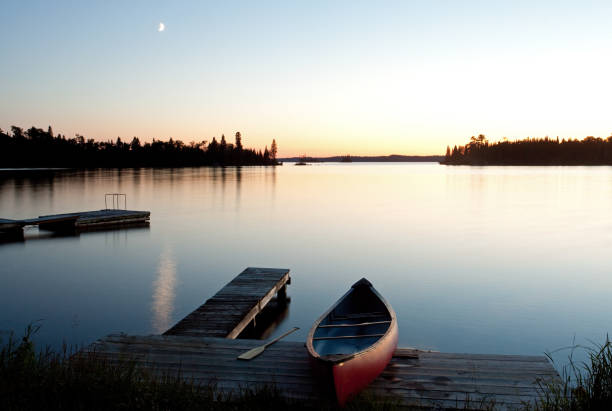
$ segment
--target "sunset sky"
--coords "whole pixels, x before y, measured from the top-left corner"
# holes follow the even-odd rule
[[[245,146],[261,148],[276,138],[280,156],[354,154],[443,154],[447,145],[462,144],[472,135],[483,133],[491,139],[554,136],[566,137],[609,136],[612,132],[612,1],[400,1],[396,2],[348,1],[221,2],[121,1],[22,1],[4,1],[1,8],[0,41],[0,127],[6,131],[11,125],[47,127],[71,137],[76,133],[100,140],[138,136],[142,140],[175,138],[202,141],[224,133],[230,142],[237,131],[241,131]]]

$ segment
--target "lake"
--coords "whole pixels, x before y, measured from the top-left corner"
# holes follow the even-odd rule
[[[292,299],[287,316],[271,335],[277,335],[296,325],[302,328],[287,339],[304,340],[312,323],[358,279],[365,275],[398,312],[400,345],[451,352],[514,354],[539,354],[576,343],[603,342],[611,327],[612,297],[612,167],[457,167],[426,163],[323,163],[299,168],[287,163],[283,167],[75,170],[0,172],[0,218],[30,218],[39,215],[104,208],[104,193],[126,193],[128,209],[151,211],[150,227],[85,233],[75,236],[52,237],[36,228],[26,228],[25,241],[0,244],[0,335],[4,340],[12,329],[20,336],[27,324],[39,319],[42,326],[35,340],[42,345],[85,344],[110,333],[146,334],[161,333],[205,301],[247,266],[291,268],[292,283],[287,290]],[[567,351],[552,355],[562,361]]]

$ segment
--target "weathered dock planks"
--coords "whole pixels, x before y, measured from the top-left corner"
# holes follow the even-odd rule
[[[286,294],[286,286],[290,281],[289,270],[287,269],[249,267],[231,281],[216,294],[202,305],[164,333],[164,335],[187,336],[196,336],[220,337],[232,339],[237,337],[251,321],[253,321],[271,299],[277,294],[283,299]]]
[[[123,210],[115,209],[105,209],[103,210],[81,212],[53,215],[41,216],[36,219],[24,220],[28,224],[34,223],[42,226],[56,221],[67,220],[74,220],[74,227],[81,228],[93,226],[122,224],[144,222],[150,219],[150,211]]]
[[[0,233],[5,232],[21,231],[25,225],[38,225],[41,229],[55,231],[55,230],[80,229],[84,229],[105,226],[117,226],[142,223],[148,222],[150,218],[150,211],[142,211],[111,209],[103,209],[105,210],[88,211],[40,216],[36,218],[17,220],[0,219]]]
[[[240,361],[236,359],[238,355],[261,344],[261,341],[204,337],[166,336],[139,336],[111,335],[89,346],[84,353],[116,363],[126,360],[133,361],[161,375],[179,375],[183,378],[204,384],[214,384],[217,389],[226,392],[238,392],[244,389],[265,386],[276,386],[285,397],[303,400],[315,400],[330,394],[327,387],[319,387],[317,379],[312,373],[307,352],[303,343],[282,341],[276,343],[255,359],[248,361]],[[500,410],[520,408],[523,403],[534,401],[539,395],[539,386],[559,376],[545,356],[455,354],[421,351],[410,349],[397,349],[389,365],[368,389],[381,397],[399,400],[406,406],[417,405],[427,407],[457,408],[461,409],[495,404],[495,408]]]

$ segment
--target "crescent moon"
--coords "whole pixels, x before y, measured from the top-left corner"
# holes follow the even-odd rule
[[[165,24],[162,22],[160,22],[158,28],[158,32],[163,32],[165,29]]]

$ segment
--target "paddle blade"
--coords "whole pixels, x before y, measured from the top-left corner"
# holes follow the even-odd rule
[[[265,349],[267,347],[264,345],[252,349],[244,353],[237,357],[238,359],[243,360],[250,360],[261,354]]]

